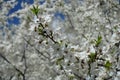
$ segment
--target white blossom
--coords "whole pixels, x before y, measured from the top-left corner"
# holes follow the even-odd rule
[[[0,17],[0,79],[7,80],[21,80],[71,80],[69,79],[78,80],[99,80],[106,79],[110,77],[115,80],[119,80],[120,72],[119,74],[120,60],[119,54],[120,50],[120,37],[119,32],[120,34],[119,17],[119,9],[120,5],[118,4],[117,0],[89,0],[84,1],[71,0],[67,3],[63,0],[45,0],[44,4],[39,5],[39,0],[35,0],[33,4],[29,4],[21,2],[22,9],[19,10],[11,14],[7,15],[10,9],[14,7],[18,1],[14,0],[4,2],[3,0],[0,3],[0,12],[1,10]],[[9,25],[9,22],[5,22],[9,19],[14,17],[18,17],[20,20],[20,24],[16,25],[13,24]],[[38,5],[40,12],[35,16],[30,9],[34,7],[32,6],[36,7]],[[60,11],[63,15],[59,15],[59,18],[55,18],[55,13]],[[59,19],[63,17],[65,18],[63,20]]]

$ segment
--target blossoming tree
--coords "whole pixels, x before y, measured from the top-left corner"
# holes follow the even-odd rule
[[[119,80],[120,78],[120,22],[119,24],[120,18],[120,10],[119,12],[120,7],[119,2],[116,0],[77,0],[47,0],[41,5],[39,5],[39,0],[35,0],[34,5],[29,5],[23,2],[22,5],[23,9],[19,10],[12,14],[7,17],[5,16],[9,9],[16,4],[14,0],[12,1],[7,1],[8,3],[1,1],[2,7],[1,9],[2,13],[0,13],[1,19],[0,23],[3,27],[0,33],[0,79],[5,80]],[[15,16],[20,18],[20,24],[16,25],[12,25],[10,31],[5,24],[9,24],[4,21]],[[62,19],[59,15],[56,18],[55,13],[58,12],[62,14]],[[5,31],[5,35],[1,34]]]

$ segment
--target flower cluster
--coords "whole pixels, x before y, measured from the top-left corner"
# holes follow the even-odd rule
[[[120,6],[116,0],[115,1],[109,0],[110,1],[104,0],[85,0],[87,1],[79,0],[46,0],[43,4],[38,6],[38,0],[36,0],[33,6],[29,6],[25,4],[23,4],[27,6],[27,10],[26,8],[15,13],[11,15],[16,17],[16,14],[19,14],[18,17],[21,18],[21,24],[19,24],[19,27],[12,27],[10,31],[6,28],[3,30],[6,30],[5,41],[0,40],[0,57],[1,62],[0,63],[0,79],[23,80],[119,80],[120,72],[120,35],[119,14],[119,8]],[[64,14],[65,18],[64,20],[59,19],[54,16],[54,12],[60,12]],[[16,34],[10,35],[14,29]],[[2,39],[4,38],[0,36]]]

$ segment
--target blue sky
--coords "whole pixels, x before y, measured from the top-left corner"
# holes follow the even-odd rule
[[[29,4],[33,4],[34,2],[34,0],[18,0],[18,4],[16,4],[14,8],[13,8],[9,11],[8,15],[11,14],[20,9],[22,9],[21,4],[23,2],[25,2]]]
[[[8,16],[16,11],[19,11],[17,10],[22,9],[21,3],[24,2],[25,3],[26,2],[28,4],[33,4],[34,2],[34,0],[18,0],[18,2],[15,6],[15,7],[11,9],[7,15]],[[11,19],[6,20],[8,21],[9,25],[13,24],[18,25],[16,24],[20,24],[20,19],[16,17],[14,17]],[[55,18],[57,19],[58,18],[62,20],[66,19],[65,18],[64,14],[62,14],[62,13],[57,11],[54,15]],[[40,5],[42,5],[45,1],[46,0],[40,0]],[[8,0],[3,0],[6,1],[10,1]],[[64,1],[68,1],[70,0],[66,0]]]
[[[29,4],[29,5],[34,3],[34,0],[15,0],[19,2],[13,7],[15,8],[10,9],[7,15],[5,16],[8,16],[17,11],[21,9],[22,9],[21,3],[23,2]],[[7,22],[9,23],[6,25],[8,29],[11,29],[11,27],[14,23],[16,25],[20,24],[20,19],[18,17],[14,17],[12,18],[8,18]],[[54,20],[59,19],[63,21],[64,21],[65,17],[63,13],[58,11],[56,11],[54,15]],[[4,26],[0,26],[0,30],[2,30],[3,34],[4,35],[5,35],[4,28],[3,30]],[[40,0],[40,5],[41,5],[47,0]],[[6,1],[11,1],[9,0],[3,0]],[[70,0],[65,0],[67,2]],[[14,30],[13,33],[14,35]],[[1,4],[2,4],[2,3],[1,2]],[[0,6],[0,8],[1,8],[1,7]]]
[[[16,4],[14,8],[10,9],[9,13],[6,15],[8,16],[16,11],[19,11],[17,10],[22,9],[21,3],[24,2],[28,3],[29,4],[33,4],[34,2],[34,0],[18,0],[18,3]],[[9,19],[7,20],[10,25],[12,24],[16,24],[16,25],[20,23],[20,22],[19,18],[15,17],[11,18],[13,19]],[[3,0],[6,1],[10,1],[8,0]]]
[[[29,4],[33,4],[34,2],[34,0],[17,0],[18,2],[15,6],[15,7],[11,9],[7,15],[7,16],[11,14],[20,9],[22,9],[21,3],[23,2]],[[9,19],[7,20],[9,24],[16,24],[16,25],[20,23],[20,22],[19,18],[15,17],[11,18],[13,19]],[[58,11],[56,13],[55,11],[54,17],[56,18],[60,18],[58,19],[64,20],[65,18],[64,14]],[[41,5],[47,0],[40,0],[40,5]],[[69,3],[69,0],[63,0],[67,3]],[[10,1],[8,0],[3,0],[6,1]],[[85,1],[83,0],[78,0],[81,1]],[[120,0],[118,0],[119,2],[120,4]]]

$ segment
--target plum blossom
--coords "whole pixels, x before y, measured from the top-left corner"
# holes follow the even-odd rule
[[[12,14],[11,13],[7,18],[6,14],[10,8],[8,8],[9,4],[12,8],[16,4],[15,0],[11,0],[13,1],[5,6],[6,2],[0,3],[0,6],[2,3],[1,14],[0,12],[1,17],[0,19],[1,23],[0,24],[5,27],[1,28],[1,25],[0,28],[0,79],[5,80],[62,80],[95,80],[110,79],[118,80],[120,75],[119,73],[120,61],[120,38],[119,31],[120,33],[119,20],[119,9],[120,5],[112,0],[107,1],[105,0],[93,0],[81,1],[82,4],[78,3],[78,1],[69,0],[69,3],[67,3],[63,0],[45,0],[44,4],[39,6],[39,0],[35,0],[34,3],[30,6],[26,3],[22,3],[23,9],[19,10]],[[13,17],[16,16],[20,18],[20,22],[17,26],[13,25],[9,26],[12,28],[9,28],[7,21],[8,17],[11,18]],[[41,12],[35,15],[31,13],[30,9],[32,5],[38,5]],[[54,18],[54,13],[59,11],[65,15],[64,21]],[[6,33],[2,36],[3,31]],[[14,35],[13,33],[14,30]]]

